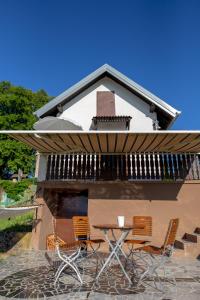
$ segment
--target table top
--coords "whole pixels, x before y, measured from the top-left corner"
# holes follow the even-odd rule
[[[136,228],[136,226],[132,225],[126,225],[126,224],[122,227],[120,227],[116,224],[101,224],[99,225],[93,225],[94,228],[102,230],[116,229],[121,230],[130,230]],[[138,226],[137,227],[138,229]]]

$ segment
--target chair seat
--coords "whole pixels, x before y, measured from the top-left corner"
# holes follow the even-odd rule
[[[158,247],[151,245],[147,245],[136,249],[135,250],[143,251],[147,252],[151,254],[158,254],[158,255],[162,254],[163,250],[163,249],[162,247]]]
[[[82,242],[88,244],[94,244],[92,243],[96,244],[99,244],[105,242],[103,239],[91,239],[87,240],[83,240]]]
[[[59,245],[60,249],[65,250],[70,250],[81,246],[81,241],[66,242],[58,236],[54,237],[56,236],[53,234],[51,234],[47,236],[47,250],[55,250],[56,242]]]
[[[75,241],[71,242],[68,242],[63,244],[60,248],[63,250],[70,250],[81,246],[81,241]]]
[[[150,241],[146,240],[132,239],[128,240],[125,240],[125,243],[130,244],[143,244],[150,243]]]

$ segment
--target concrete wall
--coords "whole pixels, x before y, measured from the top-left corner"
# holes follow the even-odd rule
[[[33,224],[32,237],[32,245],[34,249],[46,249],[46,238],[48,234],[53,233],[53,229],[52,214],[45,201],[43,196],[44,194],[44,190],[43,188],[38,186],[37,199],[37,203],[41,205],[37,210],[35,216],[36,218]]]
[[[200,183],[195,182],[177,183],[118,183],[98,183],[92,184],[82,183],[78,184],[57,182],[51,183],[49,182],[44,184],[46,189],[62,188],[88,189],[89,193],[88,200],[88,215],[90,220],[92,237],[102,237],[101,232],[93,229],[92,225],[96,224],[111,223],[116,223],[117,215],[124,215],[127,224],[132,224],[132,216],[137,215],[149,215],[153,217],[153,236],[152,240],[155,245],[162,245],[170,218],[180,218],[180,224],[177,239],[181,239],[185,232],[192,233],[197,226],[200,226]],[[34,248],[45,248],[45,239],[47,234],[52,232],[51,220],[52,216],[44,201],[40,198],[44,205],[41,209],[40,215],[42,222],[38,224],[39,228],[33,234]],[[58,220],[57,231],[66,240],[71,240],[73,236],[71,232],[68,232],[68,224],[62,219]],[[200,253],[200,246],[198,246],[198,250]]]
[[[133,117],[130,124],[130,130],[140,131],[144,131],[153,130],[153,120],[156,120],[157,116],[155,112],[151,114],[149,110],[150,106],[137,96],[126,89],[109,78],[105,78],[100,80],[92,86],[74,98],[68,103],[64,107],[64,111],[60,117],[66,117],[71,119],[79,123],[83,128],[83,130],[91,130],[91,125],[92,119],[96,114],[96,91],[115,91],[115,101],[116,115],[125,115]]]

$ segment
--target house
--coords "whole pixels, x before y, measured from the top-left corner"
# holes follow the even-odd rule
[[[104,65],[39,109],[35,114],[39,120],[36,127],[36,131],[9,132],[10,135],[30,146],[38,151],[37,167],[38,187],[38,194],[37,201],[42,205],[38,210],[37,216],[39,221],[33,231],[33,246],[37,249],[44,249],[46,245],[46,237],[53,232],[52,217],[57,219],[57,233],[65,240],[73,240],[72,215],[88,215],[91,225],[105,223],[116,223],[117,215],[124,215],[127,223],[132,223],[132,215],[151,215],[153,219],[153,235],[154,243],[161,244],[170,218],[175,217],[180,218],[179,239],[187,232],[192,233],[200,224],[199,214],[200,206],[200,144],[200,131],[174,131],[170,129],[180,112],[136,83],[108,65]],[[101,234],[91,226],[92,234],[97,235]],[[65,129],[65,123],[71,126],[72,130]]]

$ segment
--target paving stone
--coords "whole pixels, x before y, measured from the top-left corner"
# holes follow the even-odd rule
[[[72,270],[68,269],[61,276],[57,286],[54,285],[54,279],[55,273],[60,263],[54,252],[36,251],[24,251],[0,261],[0,299],[47,299],[51,300],[74,299],[78,300],[87,299],[111,300],[109,299],[124,300],[171,300],[200,299],[200,261],[189,259],[171,259],[166,265],[166,269],[168,281],[163,277],[163,272],[159,272],[160,279],[165,288],[163,293],[155,290],[155,286],[152,278],[146,278],[144,285],[139,288],[129,284],[117,264],[112,265],[100,278],[98,282],[94,282],[97,270],[97,263],[95,258],[91,257],[80,263],[80,269],[84,283],[81,287]],[[132,265],[128,264],[127,271],[130,276],[134,276]],[[169,280],[173,281],[175,277],[177,286],[172,285]],[[100,254],[102,259],[107,256],[104,254]]]

